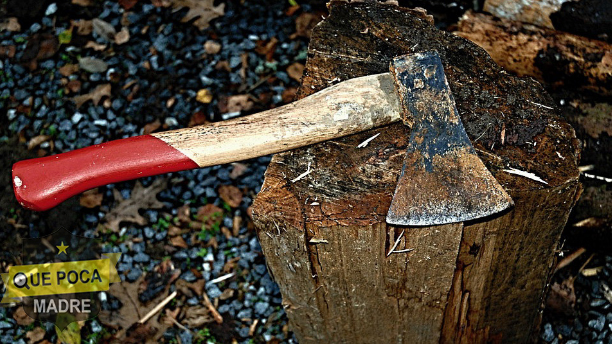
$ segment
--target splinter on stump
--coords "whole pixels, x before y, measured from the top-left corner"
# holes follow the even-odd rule
[[[471,222],[425,227],[397,227],[388,225],[385,220],[402,165],[411,130],[401,123],[276,155],[267,171],[264,185],[253,206],[253,216],[270,271],[280,287],[291,326],[301,343],[336,342],[464,343],[485,342],[521,343],[535,338],[540,318],[540,309],[552,268],[562,228],[579,192],[577,163],[578,145],[571,127],[557,117],[552,100],[538,83],[510,75],[494,63],[482,49],[459,37],[437,30],[424,13],[381,4],[350,4],[332,2],[329,15],[313,32],[307,63],[299,96],[304,97],[343,80],[387,71],[392,57],[435,49],[440,55],[457,108],[472,144],[487,168],[515,201],[515,207],[502,214]],[[375,136],[363,149],[356,147]],[[525,171],[524,176],[504,171]],[[546,183],[526,177],[535,175]]]

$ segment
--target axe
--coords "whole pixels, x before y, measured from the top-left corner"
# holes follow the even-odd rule
[[[34,210],[46,210],[74,195],[101,185],[177,171],[227,163],[285,151],[356,133],[402,120],[412,128],[404,163],[387,217],[388,224],[422,226],[473,220],[500,212],[514,203],[478,157],[464,129],[448,84],[440,58],[436,52],[425,52],[396,57],[390,64],[390,72],[346,80],[295,102],[249,116],[207,125],[121,139],[51,156],[17,162],[12,171],[14,192],[21,205]]]

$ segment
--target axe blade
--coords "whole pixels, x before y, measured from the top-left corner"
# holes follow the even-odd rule
[[[387,217],[387,222],[394,225],[425,226],[467,221],[495,214],[513,205],[513,201],[480,160],[466,133],[457,110],[445,75],[443,66],[437,52],[426,52],[397,57],[392,62],[390,68],[400,100],[405,124],[413,125],[404,163]]]

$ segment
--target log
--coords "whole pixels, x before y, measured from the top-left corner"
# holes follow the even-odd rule
[[[329,16],[314,29],[299,97],[304,97],[343,80],[387,71],[390,59],[398,55],[435,49],[440,54],[457,107],[468,134],[485,165],[513,198],[516,206],[510,211],[478,221],[427,227],[395,227],[386,224],[385,218],[402,164],[410,129],[400,123],[275,155],[266,173],[264,184],[252,207],[253,217],[270,272],[279,285],[290,324],[300,343],[344,342],[367,343],[470,343],[487,341],[517,343],[536,338],[542,302],[552,270],[562,228],[579,192],[577,164],[579,145],[570,126],[558,117],[551,98],[537,82],[513,76],[497,66],[484,50],[461,38],[436,29],[421,12],[384,4],[331,2]],[[505,172],[510,167],[531,172],[545,180],[547,184]],[[356,148],[361,142],[376,136],[365,148]]]
[[[612,45],[604,42],[506,19],[500,19],[489,15],[467,11],[458,24],[457,35],[466,38],[484,48],[495,61],[504,68],[521,76],[530,76],[556,87],[562,87],[589,91],[604,96],[612,96]]]

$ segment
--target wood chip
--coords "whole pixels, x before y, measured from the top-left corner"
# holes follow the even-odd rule
[[[37,147],[44,142],[45,142],[51,139],[51,136],[47,135],[38,135],[30,140],[28,144],[28,150],[31,150]]]
[[[59,70],[60,74],[66,77],[67,77],[75,73],[79,70],[79,66],[76,64],[67,64],[59,68]]]

